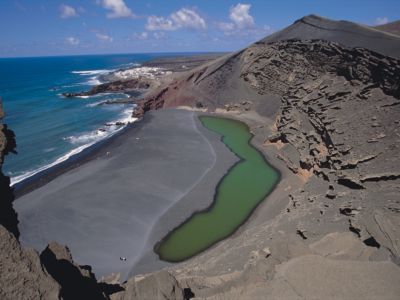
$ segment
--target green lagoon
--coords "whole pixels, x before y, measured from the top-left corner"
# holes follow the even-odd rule
[[[208,129],[221,135],[225,145],[241,159],[238,163],[233,166],[218,184],[212,205],[204,211],[196,212],[187,220],[168,234],[154,249],[162,260],[173,262],[183,261],[203,251],[217,242],[227,237],[233,233],[246,221],[257,206],[273,189],[279,180],[279,173],[269,165],[262,154],[250,144],[252,136],[247,125],[239,121],[219,117],[199,116],[201,123]]]

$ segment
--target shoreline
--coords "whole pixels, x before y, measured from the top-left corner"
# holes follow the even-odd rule
[[[106,70],[110,80],[100,82],[86,91],[76,92],[70,92],[66,91],[65,94],[76,95],[77,98],[86,97],[95,97],[102,94],[116,94],[123,93],[129,96],[125,99],[107,100],[92,105],[106,105],[133,104],[133,106],[123,110],[123,112],[129,111],[129,118],[134,118],[132,113],[135,108],[136,102],[153,90],[160,84],[175,74],[195,68],[200,64],[211,60],[224,54],[222,53],[210,53],[192,54],[189,53],[185,55],[178,55],[170,57],[155,57],[143,62],[136,66],[117,69],[112,69]],[[28,182],[38,182],[38,178],[43,176],[47,177],[48,173],[52,173],[54,169],[67,167],[69,168],[72,161],[80,156],[84,156],[82,152],[90,152],[89,148],[96,148],[98,143],[102,143],[125,129],[116,128],[106,133],[107,137],[103,138],[99,137],[97,141],[95,141],[74,147],[52,160],[43,165],[33,168],[26,169],[16,176],[10,176],[11,180],[11,184],[20,195],[19,191],[25,186],[32,184]],[[137,88],[131,89],[127,87],[120,90],[106,90],[102,91],[101,89],[90,96],[77,96],[80,94],[86,94],[95,89],[95,90],[104,85],[109,85],[112,89],[114,80],[112,74],[125,70],[133,70],[137,68],[145,68],[152,67],[167,71],[173,71],[173,75],[167,72],[159,77],[152,79],[155,83],[146,89]],[[117,122],[130,123],[133,121],[127,121],[124,115],[121,119],[112,119],[104,121],[108,123],[113,121]],[[104,80],[104,74],[100,73],[95,76]],[[98,130],[102,130],[104,124],[98,124]],[[187,66],[183,69],[182,70],[182,66]],[[70,162],[66,163],[67,159]],[[27,189],[32,191],[32,188]],[[148,80],[143,77],[145,81]]]
[[[16,199],[45,185],[61,175],[80,166],[105,154],[107,147],[112,144],[113,140],[123,135],[132,130],[138,130],[142,119],[139,119],[126,125],[119,131],[104,139],[95,142],[81,151],[68,157],[67,159],[34,174],[12,185],[14,192],[15,199]]]
[[[207,207],[215,191],[214,185],[236,158],[230,153],[214,135],[206,132],[207,140],[211,137],[212,149],[203,141],[203,133],[193,134],[196,127],[186,126],[191,122],[197,126],[198,121],[194,113],[173,109],[164,109],[146,114],[142,120],[115,138],[97,147],[87,155],[80,156],[70,167],[61,174],[52,172],[46,180],[52,179],[45,185],[32,185],[35,190],[18,198],[14,203],[15,209],[19,215],[22,244],[40,250],[50,239],[68,245],[77,262],[91,265],[99,278],[106,276],[113,272],[120,272],[122,277],[126,279],[137,259],[147,254],[154,254],[148,249],[146,239],[163,216],[169,220],[161,227],[170,229],[177,225],[193,211],[193,206]],[[149,263],[148,268],[162,269],[170,264],[153,257]],[[114,262],[115,256],[128,257],[129,263]],[[214,144],[218,151],[218,162],[214,165],[211,151],[215,151]],[[178,211],[169,208],[176,205],[182,208]],[[201,187],[202,194],[192,190]],[[192,200],[183,202],[183,198]],[[151,248],[155,245],[150,240]],[[183,159],[185,164],[178,163]],[[161,238],[163,233],[156,238]],[[121,267],[124,271],[118,271]]]
[[[112,152],[118,145],[115,144],[116,139],[119,145],[123,142],[124,135],[134,134],[151,121],[150,114],[146,113],[142,118],[128,125],[122,130],[114,135],[87,148],[63,162],[34,175],[28,180],[21,182],[20,186],[16,186],[15,192],[16,200],[21,197],[42,187],[66,173],[72,170],[79,171],[79,168],[92,161],[106,155],[108,151]],[[261,155],[266,162],[278,173],[278,179],[274,186],[264,199],[257,204],[247,218],[227,237],[218,241],[203,251],[183,261],[171,263],[163,260],[159,260],[161,264],[156,267],[150,263],[149,266],[143,265],[143,257],[137,261],[129,272],[130,276],[156,271],[165,268],[174,268],[182,264],[189,263],[194,259],[208,252],[227,240],[234,238],[249,226],[250,222],[255,218],[255,214],[264,206],[277,191],[282,182],[283,173],[281,168],[277,167],[269,155],[266,155],[266,151],[256,142],[258,135],[251,131],[251,122],[247,121],[241,116],[234,114],[226,114],[218,112],[196,113],[194,117],[198,122],[198,117],[202,115],[235,119],[246,124],[253,137],[248,141]],[[191,208],[190,214],[185,214],[184,219],[178,220],[174,226],[167,227],[167,232],[161,234],[161,239],[158,239],[156,243],[152,243],[150,238],[145,244],[152,244],[151,251],[147,256],[155,256],[159,259],[158,253],[154,252],[154,247],[172,231],[186,222],[191,216],[197,212],[210,209],[214,203],[216,188],[232,167],[239,163],[237,162],[229,166],[225,173],[214,183],[215,187],[211,188],[213,192],[211,199],[203,208]],[[151,230],[153,233],[166,217],[175,212],[183,200],[181,199],[170,207],[160,216]],[[209,132],[212,135],[217,135],[220,142],[236,159],[238,157],[221,141],[221,137],[215,133]],[[205,127],[201,125],[201,131],[208,131]]]

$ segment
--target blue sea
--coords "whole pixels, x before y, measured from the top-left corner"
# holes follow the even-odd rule
[[[135,121],[130,117],[134,104],[108,105],[96,105],[107,99],[119,99],[128,96],[124,94],[105,94],[84,98],[64,98],[61,93],[89,90],[92,86],[100,83],[99,76],[115,70],[136,66],[145,61],[158,57],[175,55],[177,54],[123,54],[119,55],[105,55],[50,57],[20,58],[0,58],[0,96],[3,100],[3,107],[6,113],[4,121],[16,134],[18,155],[11,154],[6,157],[2,172],[11,177],[12,185],[66,159],[98,141],[106,138],[121,130],[121,126],[105,126],[106,123],[114,123],[118,121],[128,122]]]

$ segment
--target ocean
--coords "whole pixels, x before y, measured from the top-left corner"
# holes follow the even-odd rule
[[[82,98],[64,98],[61,94],[65,92],[75,92],[87,90],[93,86],[101,83],[99,76],[120,69],[136,66],[145,61],[159,57],[177,55],[170,54],[129,54],[78,56],[21,58],[0,58],[0,96],[3,100],[3,107],[6,114],[4,121],[16,134],[17,148],[18,155],[10,154],[6,157],[3,167],[4,174],[11,177],[11,183],[14,184],[67,159],[93,144],[114,134],[124,127],[114,125],[108,126],[104,125],[120,121],[126,123],[134,121],[130,116],[134,105],[130,104],[96,105],[102,101],[127,97],[127,95],[121,93],[105,94]]]

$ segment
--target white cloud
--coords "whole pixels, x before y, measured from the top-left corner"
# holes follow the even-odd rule
[[[106,42],[113,42],[113,37],[110,36],[106,34],[96,33],[96,37],[101,41]]]
[[[111,11],[107,14],[108,19],[109,18],[119,18],[130,17],[134,17],[134,15],[130,8],[128,8],[124,1],[125,0],[102,0],[101,3],[104,8]]]
[[[206,29],[206,23],[204,19],[198,15],[195,11],[190,9],[183,8],[175,12],[171,15],[171,18],[178,28],[185,27],[183,28],[202,29]]]
[[[162,30],[167,31],[176,30],[182,28],[195,29],[197,30],[206,29],[206,23],[204,19],[195,11],[187,8],[183,8],[173,13],[169,17],[149,16],[147,19],[146,29],[151,31],[158,30]]]
[[[216,24],[216,27],[223,32],[224,35],[228,37],[234,37],[242,39],[256,39],[264,37],[268,34],[272,33],[273,31],[271,27],[267,25],[260,27],[256,25],[253,18],[250,13],[251,4],[246,4],[239,3],[229,9],[229,16],[230,22],[220,22]]]
[[[158,40],[158,39],[162,39],[166,37],[166,34],[163,32],[154,32],[153,35],[154,38]]]
[[[68,5],[62,4],[59,9],[60,9],[60,17],[65,19],[73,17],[77,17],[78,15],[76,9]]]
[[[253,17],[249,13],[251,6],[250,4],[243,4],[239,3],[230,8],[229,15],[231,22],[223,22],[217,23],[217,27],[222,31],[223,31],[225,35],[237,35],[237,33],[242,33],[247,30],[251,30],[255,28],[255,25]]]
[[[226,32],[233,31],[235,29],[235,25],[234,24],[229,22],[230,23],[225,22],[222,22],[218,23],[218,28],[223,31]]]
[[[238,29],[250,28],[254,27],[254,20],[252,16],[249,13],[251,6],[250,4],[243,4],[239,3],[235,6],[231,7],[229,16],[231,20],[236,26]]]
[[[74,37],[67,37],[66,39],[65,37],[65,42],[70,45],[74,46],[79,45],[80,41],[80,40]]]
[[[174,30],[178,29],[174,26],[173,22],[170,19],[162,17],[158,17],[153,15],[154,16],[149,16],[147,19],[146,29],[149,30]]]
[[[374,23],[376,24],[374,25],[383,25],[388,23],[389,21],[390,20],[386,17],[379,17],[377,18],[376,18]]]
[[[133,35],[134,39],[145,40],[148,38],[148,34],[145,30],[145,32],[139,33],[134,33]]]

